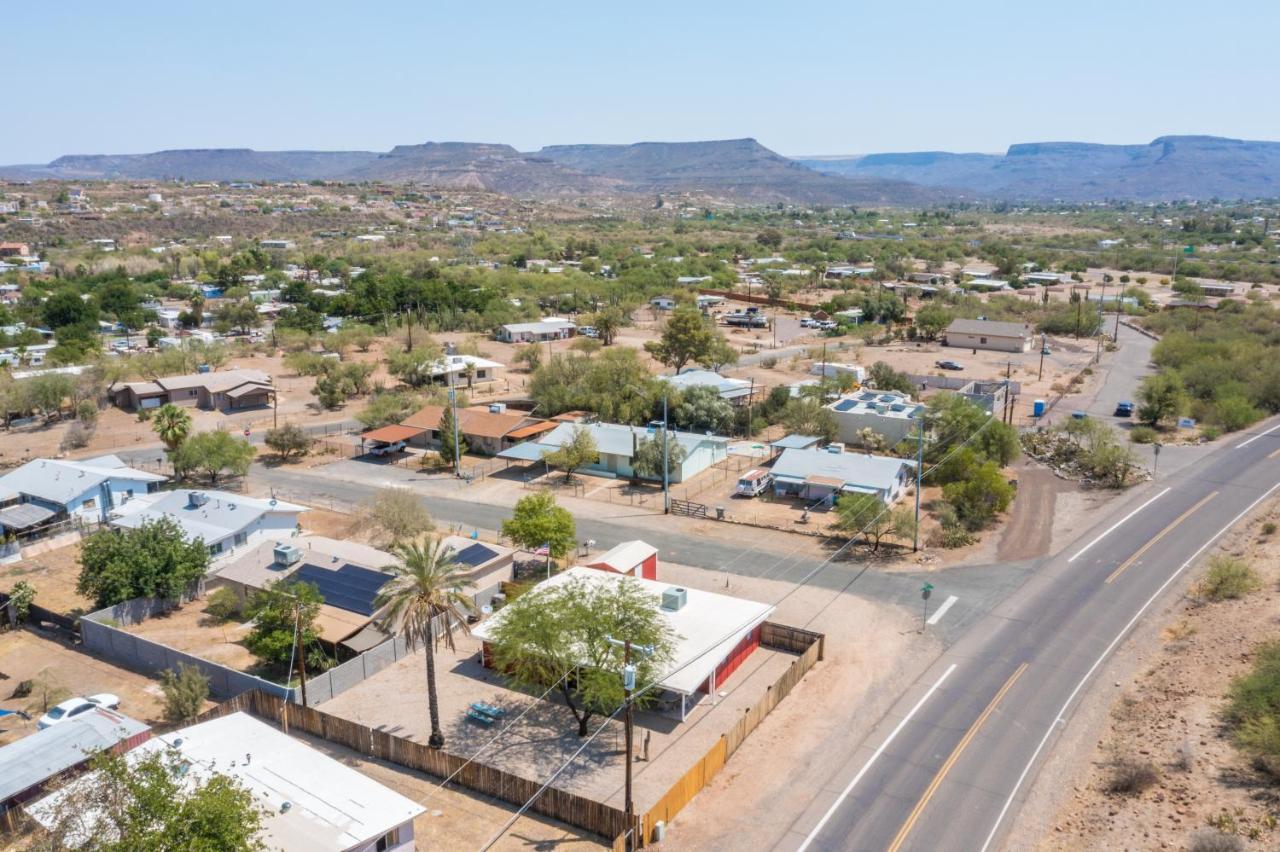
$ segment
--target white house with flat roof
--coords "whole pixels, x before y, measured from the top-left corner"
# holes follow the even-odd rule
[[[844,452],[835,446],[822,449],[785,449],[772,467],[775,491],[778,496],[791,496],[832,505],[842,493],[861,493],[875,495],[887,504],[891,504],[901,497],[915,475],[915,463],[905,459],[853,452]]]
[[[633,478],[637,476],[631,463],[642,441],[663,441],[662,428],[604,423],[563,423],[542,436],[508,448],[496,454],[501,458],[529,462],[536,461],[570,442],[577,428],[587,429],[595,441],[599,452],[597,463],[578,469],[582,472],[609,477]],[[667,475],[671,483],[679,483],[695,476],[714,464],[727,458],[728,438],[669,429],[666,439],[680,445],[685,455],[680,463],[671,465]]]
[[[884,438],[887,446],[892,447],[913,432],[915,421],[921,417],[925,405],[915,402],[902,392],[864,389],[840,398],[826,406],[833,414],[836,420],[841,441],[856,444],[863,443],[860,432],[868,428]]]
[[[635,583],[652,598],[655,608],[671,629],[674,639],[674,653],[666,674],[657,681],[660,689],[679,697],[682,721],[691,697],[696,705],[698,695],[714,693],[759,644],[761,626],[775,610],[773,605],[590,567],[577,566],[541,582],[526,594],[534,594],[538,590],[575,582],[598,584]],[[500,610],[472,630],[472,634],[487,645],[494,626],[500,623],[505,610]],[[487,647],[482,659],[491,659]]]
[[[547,317],[537,321],[502,325],[496,332],[496,339],[503,342],[516,343],[541,342],[572,337],[576,331],[576,324],[568,320],[555,317]]]
[[[752,391],[752,383],[748,380],[725,377],[713,371],[695,368],[688,368],[675,375],[662,377],[663,380],[675,388],[683,391],[695,387],[711,387],[724,399],[737,404],[745,405],[750,399]]]
[[[66,518],[97,522],[106,520],[110,511],[150,492],[166,480],[165,476],[128,467],[114,454],[82,460],[35,459],[0,477],[0,529],[17,533],[45,524]]]
[[[172,753],[186,768],[182,775],[186,783],[202,783],[218,775],[231,778],[248,791],[264,813],[258,838],[266,848],[323,852],[407,852],[416,849],[413,820],[426,810],[420,805],[303,742],[246,713],[238,712],[153,737],[127,753],[127,760],[137,760],[156,753]],[[101,783],[95,773],[89,773],[25,808],[30,815],[48,828],[58,823],[66,796],[74,796],[82,786]],[[95,813],[79,814],[81,836],[67,839],[83,843],[111,829]]]
[[[158,492],[134,499],[111,513],[110,525],[121,528],[135,528],[162,518],[175,520],[187,540],[202,539],[215,560],[223,558],[240,549],[256,546],[264,541],[290,537],[298,528],[298,517],[306,507],[274,499],[264,499],[216,490],[181,489],[167,492]]]

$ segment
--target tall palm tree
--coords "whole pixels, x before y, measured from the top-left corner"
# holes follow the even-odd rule
[[[429,745],[434,748],[442,748],[445,741],[440,727],[434,652],[441,642],[451,650],[455,650],[454,629],[469,633],[465,615],[475,609],[472,600],[462,592],[464,566],[455,560],[453,550],[429,539],[425,545],[414,543],[398,544],[392,550],[404,563],[386,567],[395,576],[382,587],[376,599],[376,607],[387,607],[379,622],[383,628],[402,635],[411,650],[421,644],[425,650],[428,703],[431,727]],[[438,626],[433,630],[432,619],[443,615]]]
[[[192,419],[189,413],[184,409],[171,403],[167,403],[158,409],[153,418],[153,429],[171,453],[175,451],[186,439],[190,434],[192,427]]]

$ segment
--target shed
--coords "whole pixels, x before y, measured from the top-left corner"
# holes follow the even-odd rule
[[[589,567],[629,576],[638,576],[648,580],[657,580],[657,548],[641,540],[633,540],[620,543],[595,559],[587,563]]]

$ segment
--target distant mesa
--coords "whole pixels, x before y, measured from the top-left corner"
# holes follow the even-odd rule
[[[398,146],[385,153],[362,151],[257,151],[250,149],[185,149],[126,155],[68,155],[43,165],[0,166],[0,179],[125,180],[280,181],[333,180],[420,184],[445,189],[467,189],[540,199],[685,192],[747,203],[928,205],[960,200],[1000,199],[1032,201],[1231,199],[1280,196],[1280,143],[1236,140],[1209,136],[1166,136],[1145,145],[1109,145],[1073,142],[1040,142],[1011,145],[1005,154],[932,151],[787,159],[750,138],[712,141],[557,145],[529,153],[498,143],[438,142]]]

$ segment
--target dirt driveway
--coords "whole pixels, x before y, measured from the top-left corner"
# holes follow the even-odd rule
[[[1055,505],[1059,494],[1079,489],[1076,484],[1059,478],[1050,470],[1039,465],[1022,462],[1010,471],[1017,478],[1018,491],[1003,530],[997,551],[997,559],[1001,562],[1010,562],[1042,556],[1050,551],[1054,526]]]

